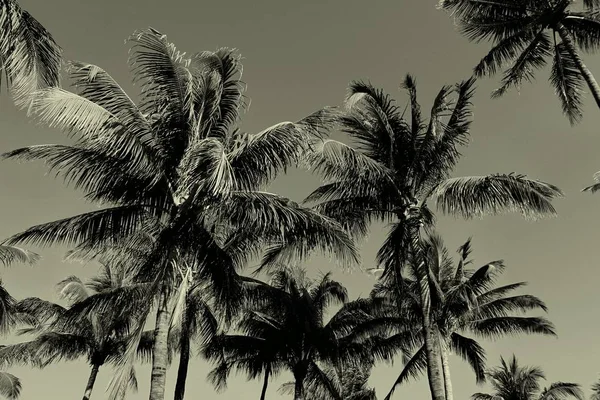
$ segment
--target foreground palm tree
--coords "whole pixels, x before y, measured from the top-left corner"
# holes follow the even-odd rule
[[[501,366],[492,370],[487,373],[494,390],[494,394],[476,393],[471,396],[472,400],[551,400],[563,400],[573,397],[578,400],[584,400],[583,392],[578,384],[561,382],[552,383],[549,387],[540,389],[540,381],[545,379],[543,371],[538,367],[533,367],[519,366],[516,357],[513,355],[512,359],[508,363],[501,357]]]
[[[61,50],[49,32],[30,14],[21,8],[16,0],[0,0],[0,75],[4,75],[10,87],[17,105],[24,106],[28,105],[30,97],[36,91],[45,87],[58,86],[59,82],[61,63]]]
[[[537,297],[529,295],[508,295],[515,290],[525,286],[526,282],[521,282],[495,287],[494,283],[505,267],[501,260],[490,262],[475,270],[466,269],[470,263],[471,241],[469,240],[459,248],[459,261],[455,265],[443,243],[441,237],[435,234],[429,234],[423,241],[425,261],[431,293],[432,321],[435,325],[437,344],[440,349],[446,399],[453,400],[453,394],[448,356],[451,351],[468,362],[475,373],[478,384],[485,380],[485,352],[483,347],[469,335],[489,339],[494,339],[504,335],[527,334],[555,335],[554,326],[545,318],[518,315],[533,310],[547,311],[545,304]],[[378,285],[373,292],[373,300],[387,303],[387,309],[391,317],[408,318],[405,310],[402,315],[398,315],[398,304],[415,318],[415,331],[421,332],[420,309],[417,282],[409,269],[408,274],[413,276],[405,277],[403,285],[405,290],[399,294],[392,285]],[[396,387],[411,377],[416,377],[422,374],[426,368],[425,348],[421,335],[419,339],[412,342],[408,349],[414,354],[406,356],[406,342],[395,351],[405,353],[405,366],[386,397],[390,399]],[[396,337],[391,337],[387,340],[392,343],[398,342]],[[390,346],[384,341],[381,345]]]
[[[433,400],[445,400],[445,395],[440,351],[435,344],[435,329],[427,296],[428,284],[419,247],[420,229],[422,225],[432,226],[434,217],[429,203],[435,200],[442,211],[467,218],[515,210],[529,217],[555,214],[551,199],[563,195],[556,186],[514,174],[497,174],[456,178],[449,177],[460,157],[459,146],[466,144],[469,134],[474,79],[469,79],[456,85],[443,87],[435,99],[428,123],[423,119],[417,98],[416,81],[409,74],[402,83],[410,98],[410,120],[404,119],[404,114],[387,94],[367,83],[357,82],[351,84],[345,108],[338,117],[342,131],[346,132],[353,143],[349,145],[332,140],[325,140],[321,146],[315,148],[310,160],[313,168],[322,174],[327,182],[307,197],[306,201],[317,202],[316,210],[339,221],[358,237],[367,234],[371,221],[393,222],[392,228],[378,255],[378,262],[385,270],[382,278],[394,281],[397,290],[402,291],[402,268],[411,253],[418,268],[417,274],[429,384]]]
[[[335,365],[339,363],[363,361],[369,357],[368,347],[352,334],[352,327],[357,326],[361,320],[350,309],[343,307],[327,322],[324,316],[330,306],[339,303],[344,304],[348,301],[346,289],[339,283],[330,279],[330,274],[326,274],[320,280],[314,281],[307,279],[302,270],[284,269],[273,273],[270,284],[248,279],[247,296],[248,308],[234,329],[241,333],[217,335],[205,348],[205,356],[219,363],[210,376],[217,388],[224,388],[230,371],[235,370],[246,372],[251,379],[263,374],[264,382],[261,400],[265,399],[268,379],[285,369],[294,375],[294,400],[303,400],[309,398],[305,386],[307,382],[329,391],[329,396],[335,396],[326,373],[322,369],[321,364]]]
[[[581,94],[584,84],[589,88],[599,108],[600,106],[600,87],[591,72],[584,63],[579,52],[595,52],[600,45],[600,19],[597,0],[583,0],[583,9],[576,8],[574,0],[553,0],[543,1],[529,0],[519,1],[501,0],[497,1],[475,0],[440,0],[440,6],[456,15],[461,32],[471,41],[491,40],[494,46],[475,68],[474,72],[476,76],[492,75],[504,68],[508,62],[512,62],[511,68],[505,69],[501,87],[493,92],[493,97],[500,97],[511,87],[519,87],[523,81],[532,81],[534,77],[534,70],[542,69],[551,57],[552,63],[550,81],[562,105],[563,110],[572,125],[581,120]]]
[[[6,157],[30,160],[43,160],[69,183],[84,190],[87,199],[110,207],[33,227],[11,238],[8,243],[28,242],[49,245],[56,243],[103,245],[116,242],[141,231],[148,231],[154,238],[152,250],[138,259],[135,282],[151,284],[143,290],[145,310],[148,314],[156,299],[156,325],[151,378],[150,400],[163,400],[167,365],[167,342],[171,315],[170,302],[176,282],[176,262],[181,259],[194,259],[197,266],[196,278],[208,285],[221,310],[229,319],[241,302],[241,287],[235,268],[244,263],[229,256],[236,248],[246,249],[244,257],[251,257],[261,245],[284,246],[301,254],[316,248],[334,252],[351,261],[358,257],[352,242],[337,223],[279,196],[261,190],[278,172],[295,163],[311,138],[327,126],[327,113],[320,111],[296,123],[284,122],[249,136],[236,128],[244,103],[240,58],[230,49],[198,53],[185,58],[158,30],[147,29],[132,36],[131,64],[135,80],[142,87],[138,106],[103,69],[93,65],[76,62],[70,64],[70,73],[79,95],[55,87],[38,92],[32,111],[41,121],[77,137],[75,145],[38,145],[11,151]],[[118,296],[133,289],[125,288],[113,294],[110,308],[124,310],[131,305],[130,296]],[[144,325],[140,322],[135,337],[139,337]],[[133,343],[128,354],[134,354],[135,347]]]
[[[70,276],[58,284],[60,297],[68,301],[69,308],[37,298],[28,298],[17,303],[15,307],[21,313],[32,317],[35,324],[21,330],[20,334],[34,334],[35,338],[29,341],[2,347],[0,351],[0,364],[11,365],[18,363],[42,367],[63,360],[69,361],[85,357],[90,365],[90,375],[83,394],[83,400],[89,400],[100,368],[107,363],[114,363],[125,350],[128,339],[127,329],[129,323],[125,318],[115,317],[115,313],[107,312],[95,315],[91,318],[83,318],[76,320],[68,318],[71,308],[95,295],[121,287],[127,283],[124,271],[103,264],[101,274],[85,285],[78,277]],[[145,331],[137,349],[139,357],[149,358],[152,346],[152,331]],[[137,385],[134,371],[131,369],[127,371],[129,378],[128,383],[135,389]],[[110,400],[119,399],[126,388],[119,388],[111,393]]]

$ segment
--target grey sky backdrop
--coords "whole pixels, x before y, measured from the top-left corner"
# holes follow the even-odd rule
[[[406,98],[397,88],[406,72],[416,74],[422,107],[428,110],[439,87],[466,78],[487,47],[472,45],[457,33],[451,18],[435,9],[436,0],[375,0],[371,2],[352,0],[259,0],[255,1],[175,0],[169,2],[154,0],[19,0],[21,4],[47,27],[65,50],[65,57],[100,65],[131,91],[129,72],[126,63],[128,47],[123,42],[134,30],[151,26],[167,34],[180,50],[193,52],[225,46],[238,48],[245,58],[244,76],[252,102],[242,127],[250,133],[284,120],[296,120],[323,106],[340,104],[349,82],[354,79],[369,79],[405,104]],[[600,167],[600,132],[596,129],[600,116],[589,98],[583,123],[571,130],[542,72],[536,84],[524,86],[520,95],[513,91],[500,101],[488,98],[498,80],[484,80],[478,83],[471,143],[455,175],[470,175],[515,171],[556,184],[568,195],[556,203],[560,217],[531,223],[513,215],[466,222],[451,218],[440,218],[440,228],[451,251],[472,235],[477,264],[503,257],[509,267],[502,281],[530,281],[529,291],[547,302],[560,339],[531,337],[485,342],[489,365],[496,365],[500,355],[516,354],[523,363],[543,366],[549,381],[580,382],[587,390],[600,373],[599,358],[598,281],[600,277],[596,256],[600,216],[600,197],[578,192]],[[0,163],[1,238],[38,223],[53,220],[88,210],[80,195],[46,174],[43,164]],[[91,276],[96,268],[61,262],[64,249],[43,250],[44,262],[33,268],[17,265],[0,272],[8,289],[18,298],[33,296],[55,299],[54,284],[68,275]],[[10,370],[22,378],[24,386],[22,400],[78,398],[82,394],[89,372],[83,361],[52,366],[42,371],[19,367]],[[0,151],[28,145],[67,141],[59,132],[30,124],[23,113],[17,112],[4,91],[0,97]],[[259,398],[260,382],[247,383],[244,376],[232,378],[228,390],[218,396],[204,380],[209,367],[201,360],[193,361],[188,380],[188,398]],[[317,179],[304,172],[294,172],[277,182],[275,190],[299,201],[318,183]],[[467,364],[451,358],[456,398],[461,400],[479,389]],[[347,285],[353,297],[368,293],[375,279],[358,272],[347,274],[336,271],[334,276]],[[402,366],[398,362],[395,367],[377,367],[370,381],[382,399]],[[363,247],[363,262],[370,265],[386,231],[378,226]],[[399,388],[395,398],[428,398],[426,379]],[[140,391],[127,399],[136,400],[147,398],[149,367],[137,367]],[[94,398],[103,399],[111,368],[101,371]],[[269,389],[268,398],[282,398],[275,389],[291,376],[283,376]],[[589,66],[600,77],[600,56],[585,58]],[[312,274],[336,267],[316,262],[308,266]],[[172,396],[175,369],[168,376],[167,399]]]

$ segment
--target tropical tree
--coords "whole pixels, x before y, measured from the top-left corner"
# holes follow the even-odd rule
[[[600,108],[600,88],[592,73],[583,62],[580,51],[591,53],[596,51],[600,45],[600,16],[598,8],[600,4],[597,0],[583,0],[583,7],[578,7],[574,0],[522,1],[503,0],[497,1],[471,0],[440,0],[440,7],[451,11],[456,17],[461,31],[469,40],[477,42],[488,40],[493,43],[493,47],[474,69],[475,76],[493,75],[499,70],[504,69],[507,63],[512,62],[512,65],[504,70],[501,87],[493,92],[492,97],[499,97],[512,87],[519,88],[523,81],[533,81],[534,71],[541,69],[552,59],[550,81],[561,103],[563,111],[572,125],[578,122],[582,116],[581,108],[582,104],[581,95],[583,88],[586,84]]]
[[[16,300],[13,297],[4,287],[0,280],[0,333],[6,334],[12,330],[17,324],[30,321],[28,317],[20,313],[15,307]],[[13,246],[0,245],[0,264],[7,266],[15,262],[34,264],[41,259],[39,255],[33,252]],[[13,375],[4,371],[0,371],[0,394],[10,400],[14,400],[18,398],[21,392],[22,386],[20,379]]]
[[[17,363],[33,365],[42,368],[50,364],[64,360],[69,361],[85,357],[92,368],[84,391],[83,400],[89,400],[100,368],[104,365],[115,362],[126,349],[129,338],[127,332],[130,322],[117,313],[104,312],[89,318],[72,319],[69,308],[96,295],[126,285],[126,271],[118,267],[114,267],[104,264],[100,274],[85,285],[78,277],[71,276],[58,283],[60,297],[69,303],[68,309],[55,303],[36,298],[27,298],[16,303],[15,308],[19,313],[31,317],[28,327],[20,330],[19,334],[35,334],[35,339],[13,345],[3,346],[0,350],[0,364],[9,365]],[[150,358],[153,339],[153,331],[145,331],[138,345],[138,356],[145,360]],[[136,390],[137,382],[133,368],[127,371],[129,385]],[[121,399],[124,395],[124,388],[119,388],[111,394],[110,399]]]
[[[446,399],[453,400],[453,394],[448,356],[451,352],[466,360],[475,372],[477,383],[482,383],[485,379],[485,352],[483,346],[476,340],[467,336],[468,334],[483,338],[494,339],[504,335],[527,334],[556,335],[553,326],[546,318],[518,315],[533,310],[547,311],[545,304],[537,297],[529,295],[509,295],[514,291],[525,286],[525,281],[495,287],[495,280],[506,269],[502,260],[492,261],[475,270],[466,269],[470,263],[471,243],[470,239],[458,249],[459,257],[458,263],[454,263],[439,234],[430,233],[423,241],[423,251],[430,289],[431,314],[437,336],[436,344],[440,349]],[[411,270],[415,266],[409,266],[403,285],[405,290],[399,294],[391,284],[378,284],[372,294],[374,300],[386,305],[387,312],[399,319],[413,317],[415,331],[421,333],[420,308],[418,290],[418,282]],[[411,342],[410,348],[405,342],[396,351],[405,353],[405,366],[385,399],[390,399],[396,387],[411,377],[416,377],[422,374],[426,368],[425,350],[421,334],[418,339]],[[389,342],[396,343],[396,337],[390,337],[388,341],[381,342],[385,346],[390,346]],[[405,311],[398,316],[398,304]],[[406,355],[407,346],[411,351]],[[402,328],[407,324],[403,321]]]
[[[321,174],[327,182],[307,197],[306,202],[317,202],[315,210],[338,221],[357,238],[366,234],[372,221],[392,222],[391,230],[377,256],[378,263],[384,270],[383,279],[391,279],[398,290],[402,290],[402,267],[411,253],[418,268],[419,293],[429,382],[433,400],[445,400],[440,350],[435,345],[435,326],[432,319],[426,276],[419,247],[420,227],[433,225],[434,216],[429,203],[434,200],[441,211],[467,218],[515,210],[529,218],[556,213],[550,201],[562,193],[553,185],[515,174],[499,174],[454,178],[449,177],[460,157],[459,146],[464,145],[469,137],[471,99],[473,94],[474,78],[464,81],[454,86],[444,86],[435,98],[428,124],[424,121],[417,98],[416,81],[409,74],[402,83],[410,98],[410,122],[387,94],[367,83],[352,82],[344,110],[338,113],[339,124],[343,132],[347,133],[352,143],[347,144],[329,139],[314,147],[310,160],[311,167]]]
[[[274,194],[261,191],[278,172],[295,163],[309,143],[309,139],[328,125],[328,113],[320,111],[296,123],[283,122],[254,135],[245,134],[236,127],[245,101],[240,59],[232,50],[224,49],[185,56],[157,30],[147,29],[134,35],[130,62],[135,80],[142,87],[138,106],[104,70],[96,66],[78,62],[70,63],[69,71],[79,94],[56,88],[48,88],[37,93],[32,112],[43,122],[77,137],[75,145],[38,145],[11,151],[5,157],[29,160],[43,160],[69,183],[84,190],[87,199],[110,207],[36,226],[12,237],[7,243],[27,242],[48,245],[55,243],[114,243],[137,232],[150,229],[154,238],[152,250],[139,259],[134,280],[140,284],[112,293],[110,308],[125,310],[131,303],[129,295],[147,284],[141,292],[148,314],[156,299],[156,325],[152,366],[150,400],[163,400],[167,362],[167,346],[171,312],[169,305],[174,291],[177,259],[194,259],[198,266],[197,279],[207,283],[220,309],[229,319],[241,303],[240,284],[235,267],[244,263],[228,256],[233,253],[251,257],[261,246],[284,247],[301,254],[314,249],[336,252],[343,260],[355,261],[358,256],[351,240],[336,222]],[[144,327],[140,322],[134,337],[139,337]],[[101,307],[109,307],[105,296]],[[132,343],[129,354],[134,354],[135,347]],[[277,253],[268,260],[277,259]]]
[[[326,322],[325,315],[331,305],[347,303],[347,290],[338,282],[331,280],[330,274],[325,274],[320,280],[310,281],[302,270],[286,268],[272,273],[270,284],[257,280],[248,280],[246,295],[248,307],[233,329],[240,334],[223,334],[215,336],[204,349],[204,354],[208,359],[217,361],[218,365],[209,376],[218,389],[224,388],[229,374],[233,370],[247,373],[250,379],[263,375],[264,381],[261,400],[265,398],[269,379],[284,370],[290,371],[294,377],[294,399],[308,399],[305,384],[317,385],[331,396],[337,397],[329,376],[323,370],[320,365],[332,365],[363,361],[369,357],[369,343],[351,332],[361,321],[360,315],[353,311],[352,307],[342,307]]]
[[[307,377],[306,387],[305,391],[307,400],[328,400],[333,398],[343,400],[377,400],[376,394],[374,389],[368,387],[368,380],[374,363],[366,361],[358,365],[339,366],[323,368],[323,372],[325,373],[326,381],[320,376],[311,376]],[[285,394],[293,393],[294,382],[283,384],[279,391]],[[327,387],[323,385],[324,381],[328,383]]]
[[[540,381],[545,379],[543,371],[538,367],[519,366],[516,357],[513,355],[512,359],[507,363],[502,357],[500,366],[486,373],[489,378],[494,389],[494,394],[476,393],[471,396],[472,400],[487,400],[498,399],[505,400],[509,399],[522,400],[562,400],[571,397],[580,400],[584,399],[583,392],[578,384],[561,382],[552,383],[549,387],[540,390]]]
[[[61,50],[49,32],[29,13],[21,8],[15,0],[0,0],[0,74],[4,75],[11,88],[16,104],[22,106],[27,105],[31,94],[40,89],[50,86],[58,86],[61,66]]]

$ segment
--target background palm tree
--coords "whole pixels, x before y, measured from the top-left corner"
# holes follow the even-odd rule
[[[430,233],[423,241],[425,260],[431,292],[430,296],[432,320],[436,326],[437,342],[440,349],[446,399],[451,400],[453,396],[448,356],[451,351],[465,360],[475,372],[477,383],[482,383],[485,379],[485,350],[476,340],[467,336],[469,334],[488,339],[494,339],[504,335],[527,334],[555,335],[554,326],[545,318],[518,315],[533,310],[547,311],[545,304],[537,297],[529,295],[509,295],[514,291],[525,286],[525,281],[495,287],[495,281],[505,268],[502,260],[490,262],[475,270],[466,268],[473,261],[469,259],[471,251],[470,239],[457,250],[460,256],[457,264],[452,260],[439,235]],[[404,291],[399,294],[391,284],[378,284],[372,294],[373,300],[389,305],[384,309],[396,319],[384,320],[386,322],[410,318],[413,322],[415,331],[421,333],[420,309],[417,282],[409,269],[403,283]],[[391,398],[396,386],[410,378],[420,376],[426,369],[425,349],[421,334],[417,339],[397,345],[399,336],[391,337],[380,345],[387,347],[396,344],[396,352],[404,352],[404,367],[385,399]],[[407,310],[398,316],[398,309]]]
[[[493,92],[492,97],[500,97],[511,87],[519,87],[524,80],[532,81],[534,77],[534,70],[542,69],[552,57],[550,81],[571,124],[578,122],[582,118],[581,105],[581,94],[584,84],[589,88],[599,108],[600,106],[600,87],[594,77],[581,58],[579,51],[592,52],[596,51],[600,45],[600,17],[597,0],[583,0],[583,9],[576,8],[576,2],[571,0],[553,0],[543,1],[527,0],[518,2],[506,0],[495,1],[475,0],[440,0],[440,7],[451,11],[456,17],[462,33],[470,40],[478,42],[485,40],[492,41],[493,47],[474,69],[475,76],[493,75],[511,61],[511,66],[505,70],[501,87]]]
[[[553,383],[548,387],[540,390],[540,381],[545,379],[543,371],[538,367],[519,366],[516,357],[513,355],[512,359],[508,363],[501,357],[501,366],[492,370],[487,373],[494,390],[494,394],[476,393],[472,396],[472,400],[488,400],[497,399],[506,400],[510,399],[521,400],[562,400],[571,397],[580,400],[585,399],[579,384],[560,382]]]
[[[143,89],[137,106],[110,76],[98,66],[76,62],[70,64],[70,73],[79,95],[56,87],[37,92],[33,111],[42,122],[77,136],[76,145],[39,145],[16,150],[6,154],[10,158],[44,160],[70,183],[84,190],[87,200],[108,203],[111,207],[33,227],[11,238],[8,243],[28,242],[42,244],[92,242],[98,244],[118,241],[140,231],[151,229],[154,240],[152,250],[138,260],[135,282],[152,284],[143,291],[147,313],[157,299],[150,400],[163,400],[165,387],[168,337],[171,314],[169,306],[175,285],[176,259],[195,259],[198,266],[197,278],[209,285],[218,307],[228,318],[240,304],[240,285],[235,266],[244,264],[228,256],[230,248],[244,248],[250,258],[261,245],[284,246],[301,254],[316,248],[335,252],[341,257],[352,261],[358,258],[352,242],[335,222],[279,196],[261,190],[280,171],[293,164],[307,146],[308,138],[327,126],[327,114],[320,111],[296,123],[282,122],[255,135],[247,135],[236,128],[244,103],[244,87],[242,83],[240,58],[230,49],[198,53],[186,58],[157,30],[147,29],[132,36],[131,64],[135,80]],[[131,303],[130,296],[118,296],[132,288],[115,291],[111,308],[124,310]],[[137,328],[138,338],[143,328],[141,322]],[[217,240],[223,237],[232,239],[224,243]],[[130,354],[136,349],[132,343]]]
[[[530,217],[556,213],[550,201],[562,193],[556,186],[514,174],[496,174],[456,178],[449,177],[460,157],[459,146],[466,144],[469,133],[474,79],[465,80],[454,87],[444,86],[435,98],[428,124],[424,121],[418,101],[415,78],[407,74],[403,84],[409,95],[410,121],[406,119],[389,95],[367,83],[361,82],[352,83],[345,107],[338,115],[341,130],[347,134],[352,142],[348,144],[328,139],[319,146],[315,145],[310,161],[312,168],[320,173],[327,182],[304,200],[317,203],[314,209],[337,220],[356,236],[365,236],[372,221],[393,222],[390,232],[377,256],[378,264],[386,269],[381,277],[395,282],[398,291],[402,290],[402,268],[411,253],[418,268],[419,292],[430,389],[434,400],[445,400],[440,351],[435,347],[435,330],[427,297],[428,285],[419,247],[420,228],[424,225],[431,226],[435,220],[428,203],[434,199],[441,211],[467,218],[506,211],[516,211]]]
[[[96,314],[90,318],[73,318],[73,310],[80,302],[88,301],[95,296],[127,284],[127,272],[120,266],[112,266],[104,264],[99,275],[86,284],[73,275],[58,283],[59,294],[61,298],[67,300],[69,307],[65,308],[60,305],[37,298],[28,298],[20,301],[14,306],[17,311],[32,318],[29,322],[29,327],[20,330],[19,334],[34,334],[35,338],[29,341],[2,347],[0,351],[0,362],[6,366],[18,363],[27,364],[43,368],[48,365],[63,360],[73,360],[85,357],[91,368],[90,375],[84,391],[83,400],[90,398],[100,368],[107,363],[114,363],[125,350],[129,337],[128,330],[130,322],[118,312]],[[145,331],[139,343],[138,356],[149,360],[153,341],[152,331]],[[129,378],[128,384],[136,390],[137,384],[134,370],[130,368],[127,372]],[[125,386],[111,392],[110,400],[121,399],[124,395]]]
[[[328,386],[323,385],[324,379],[317,376],[308,376],[306,384],[306,400],[326,400],[330,399],[349,400],[377,400],[375,389],[368,387],[368,380],[372,370],[373,362],[366,361],[357,365],[339,366],[323,368],[327,380]],[[282,384],[279,392],[287,394],[293,393],[294,382]]]
[[[61,62],[61,50],[50,33],[30,14],[21,8],[15,0],[0,0],[0,71],[5,77],[12,90],[17,105],[26,106],[31,94],[41,88],[59,85]]]
[[[306,399],[308,394],[305,385],[308,381],[329,392],[329,396],[336,396],[336,391],[332,389],[329,376],[322,370],[320,365],[335,365],[339,363],[364,361],[369,355],[369,346],[352,332],[352,328],[360,324],[361,319],[352,309],[343,307],[326,323],[325,316],[329,307],[335,304],[344,304],[348,301],[346,289],[339,283],[330,279],[330,274],[325,274],[320,280],[310,281],[302,270],[285,268],[272,273],[270,284],[255,280],[248,280],[247,295],[248,308],[233,328],[241,334],[225,334],[216,336],[203,351],[207,357],[220,363],[210,376],[218,387],[223,387],[229,373],[233,369],[247,373],[251,379],[263,373],[264,381],[261,399],[265,398],[267,380],[285,368],[294,375],[294,400]]]
[[[0,280],[0,333],[6,334],[12,330],[16,325],[31,320],[26,316],[21,314],[15,306],[16,301],[4,287]],[[36,253],[27,250],[12,246],[0,245],[0,264],[7,266],[15,262],[34,264],[40,260],[40,256]],[[0,371],[0,394],[10,400],[14,400],[18,398],[21,392],[22,386],[21,381],[16,376],[4,371]]]

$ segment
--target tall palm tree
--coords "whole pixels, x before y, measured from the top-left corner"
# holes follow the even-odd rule
[[[0,0],[0,78],[2,73],[10,86],[17,105],[24,106],[28,104],[27,100],[36,90],[51,86],[59,86],[61,63],[61,50],[50,33],[29,13],[21,8],[16,0]]]
[[[519,400],[561,400],[573,397],[578,400],[584,400],[583,392],[578,384],[561,382],[552,383],[549,387],[540,390],[540,381],[545,379],[543,371],[538,367],[519,366],[516,357],[513,355],[512,359],[507,363],[502,357],[500,366],[488,372],[487,374],[491,381],[494,390],[494,394],[476,393],[471,396],[472,400],[490,400],[495,399],[506,400],[510,399]]]
[[[600,45],[600,15],[598,11],[599,2],[595,0],[583,0],[583,7],[577,7],[577,2],[570,0],[549,0],[545,1],[527,0],[522,1],[502,0],[496,1],[474,0],[440,0],[440,6],[456,15],[461,32],[470,40],[477,42],[487,40],[493,42],[493,47],[474,69],[475,76],[493,75],[500,69],[504,69],[507,63],[512,62],[511,66],[505,69],[501,87],[493,92],[492,97],[499,97],[512,87],[519,87],[524,80],[531,82],[534,78],[534,71],[541,69],[552,59],[550,81],[561,103],[563,111],[572,125],[581,120],[581,92],[586,84],[600,108],[600,88],[592,73],[583,62],[580,51],[591,53],[596,51]]]
[[[444,86],[435,98],[428,124],[423,119],[417,97],[416,80],[408,74],[402,85],[409,93],[411,121],[404,118],[404,114],[387,94],[367,83],[359,82],[352,83],[345,107],[338,116],[341,128],[353,143],[347,144],[329,139],[316,146],[310,160],[313,169],[321,173],[326,183],[309,195],[305,201],[316,202],[315,210],[339,221],[356,236],[366,235],[371,221],[393,222],[390,232],[378,254],[378,263],[385,269],[383,278],[395,280],[397,290],[401,290],[401,268],[408,258],[409,253],[413,253],[418,267],[419,291],[429,383],[433,400],[445,400],[440,351],[435,347],[435,332],[427,295],[427,282],[418,245],[421,225],[432,226],[434,217],[428,203],[434,199],[442,211],[467,218],[506,211],[517,211],[531,217],[556,213],[550,201],[562,193],[556,186],[515,174],[499,174],[454,178],[449,177],[460,157],[459,146],[464,145],[469,137],[471,99],[473,94],[474,79],[465,80],[454,87]]]
[[[260,400],[265,398],[268,379],[283,370],[289,370],[294,376],[294,400],[303,400],[307,398],[305,387],[307,381],[324,389],[332,389],[330,379],[321,368],[320,363],[333,364],[368,359],[368,347],[351,332],[360,320],[355,312],[343,307],[327,322],[324,316],[330,306],[339,303],[347,303],[347,290],[338,282],[331,280],[330,274],[326,274],[319,280],[313,281],[306,278],[304,272],[296,269],[282,269],[273,273],[270,284],[255,280],[250,282],[247,292],[248,308],[234,328],[239,334],[218,334],[204,349],[205,356],[220,363],[210,375],[217,388],[223,388],[231,370],[245,371],[251,379],[262,374],[265,378]],[[335,390],[329,390],[329,395],[335,396]]]
[[[153,294],[146,302],[148,312],[156,299],[156,326],[152,366],[150,400],[164,399],[170,314],[169,304],[175,284],[174,260],[192,258],[198,263],[197,279],[210,284],[217,305],[230,317],[240,303],[240,283],[234,266],[243,264],[228,256],[230,248],[246,248],[246,258],[262,245],[284,246],[302,254],[313,249],[333,250],[341,257],[354,262],[358,256],[352,242],[336,222],[274,194],[261,191],[278,172],[295,163],[311,138],[328,125],[327,113],[320,111],[296,123],[283,122],[251,136],[236,128],[245,101],[240,59],[233,50],[224,49],[185,56],[159,32],[150,28],[134,35],[130,62],[135,80],[141,86],[140,101],[137,105],[103,69],[93,65],[76,62],[70,64],[70,74],[79,93],[53,88],[39,91],[32,110],[42,122],[77,136],[75,145],[38,145],[12,151],[5,157],[31,160],[44,159],[51,169],[84,191],[87,199],[113,206],[33,227],[11,238],[8,243],[30,242],[48,245],[59,242],[76,244],[87,241],[98,243],[116,241],[152,226],[155,241],[151,251],[139,260],[135,281],[152,283],[144,295]],[[130,302],[114,294],[112,308],[124,309]],[[219,243],[218,237],[230,237],[226,243]]]
[[[115,317],[115,313],[108,312],[77,320],[68,317],[69,309],[57,304],[37,298],[27,298],[17,303],[15,307],[19,312],[33,318],[33,324],[21,330],[20,334],[35,334],[34,339],[16,344],[2,347],[0,351],[0,362],[4,365],[20,363],[41,367],[63,360],[69,361],[81,358],[86,358],[91,367],[89,378],[84,391],[83,400],[89,400],[100,368],[107,363],[114,363],[125,350],[128,339],[128,321],[121,317]],[[58,283],[59,295],[72,307],[99,293],[109,291],[117,287],[121,287],[127,283],[125,273],[121,269],[103,265],[101,274],[86,284],[73,275]],[[140,357],[149,359],[153,340],[151,331],[145,331],[137,349]],[[137,385],[134,371],[131,368],[128,372],[130,385],[135,389]],[[112,392],[110,399],[120,399],[125,393]]]
[[[485,380],[485,352],[483,347],[474,339],[467,336],[468,334],[483,338],[494,339],[503,335],[528,334],[555,335],[553,325],[545,318],[518,315],[533,310],[547,311],[545,304],[537,297],[529,295],[510,295],[514,290],[524,287],[527,283],[521,282],[495,287],[494,283],[505,267],[501,260],[490,262],[475,270],[465,268],[470,264],[471,241],[469,240],[458,249],[460,257],[458,263],[454,263],[440,236],[431,233],[423,240],[425,261],[431,293],[432,321],[435,325],[437,345],[440,349],[446,399],[453,400],[453,395],[448,355],[452,352],[464,359],[474,370],[478,384]],[[398,318],[407,317],[405,310],[402,315],[398,315],[398,304],[415,317],[414,326],[415,331],[421,332],[420,309],[417,281],[413,276],[407,276],[404,280],[405,291],[399,294],[392,285],[378,284],[372,295],[375,300],[387,300],[387,311]],[[406,352],[407,346],[412,352],[405,355],[405,366],[386,397],[389,399],[397,386],[411,377],[417,377],[423,373],[426,366],[425,349],[421,335],[419,339],[412,342],[410,347],[404,343],[396,352]],[[388,340],[393,343],[396,338],[392,337]],[[385,341],[383,346],[390,346]]]

